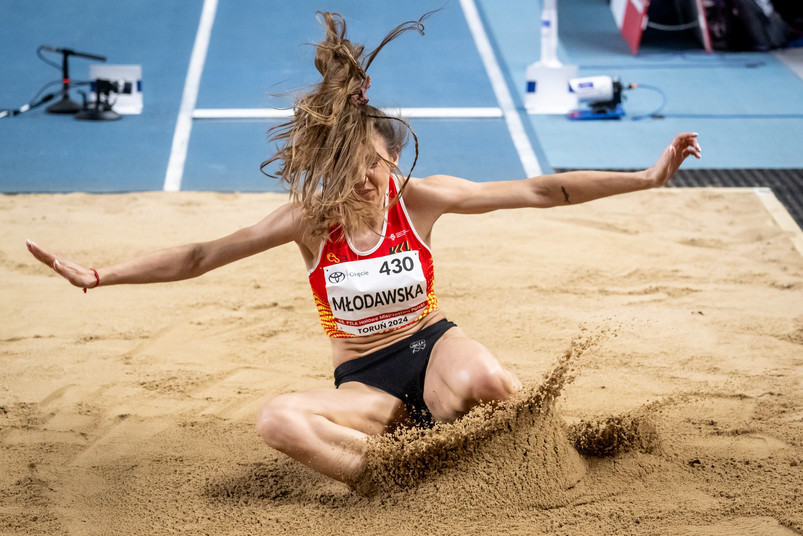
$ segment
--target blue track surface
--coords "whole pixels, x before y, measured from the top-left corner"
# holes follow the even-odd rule
[[[0,192],[134,191],[162,190],[187,72],[203,4],[202,0],[167,3],[150,0],[112,4],[98,0],[25,2],[0,0],[0,11],[6,15],[0,38],[0,108],[16,108],[29,100],[46,83],[60,79],[60,73],[35,57],[38,45],[65,47],[107,56],[109,64],[140,64],[143,70],[144,112],[113,123],[83,122],[37,110],[0,122]],[[628,91],[625,120],[606,122],[571,122],[560,116],[525,116],[528,138],[545,168],[634,168],[648,166],[676,131],[697,130],[704,145],[704,160],[690,162],[691,167],[726,168],[803,168],[803,82],[770,54],[702,54],[693,43],[669,43],[660,39],[645,39],[641,54],[634,58],[620,36],[605,2],[594,0],[560,1],[561,61],[579,66],[581,75],[606,74],[620,76],[623,82],[658,86],[666,95],[665,119],[631,120],[658,107],[660,95],[645,89]],[[317,81],[311,44],[322,36],[314,11],[324,8],[345,14],[351,38],[372,47],[394,26],[443,4],[424,0],[379,4],[365,0],[278,3],[261,0],[225,0],[218,5],[195,109],[288,107],[292,99],[270,96],[295,90]],[[459,2],[453,0],[426,22],[426,36],[409,33],[387,46],[370,69],[374,84],[369,93],[372,104],[390,107],[499,107]],[[264,133],[276,120],[195,120],[192,127],[181,189],[192,190],[241,191],[278,191],[278,184],[259,173],[259,163],[271,155]],[[446,173],[480,181],[524,177],[524,170],[503,118],[483,119],[416,119],[411,121],[419,137],[422,152],[414,175]],[[526,66],[539,58],[539,2],[530,0],[477,0],[482,18],[517,106],[523,104]],[[86,79],[91,61],[73,57],[71,64],[73,79]]]
[[[182,2],[179,7],[165,10],[163,1],[151,0],[110,4],[99,0],[72,2],[45,0],[33,3],[8,0],[0,0],[0,12],[4,13],[5,22],[0,33],[0,73],[0,99],[2,107],[17,107],[26,102],[46,83],[61,78],[61,73],[35,57],[38,45],[49,45],[107,56],[109,64],[141,64],[143,71],[144,110],[142,115],[125,117],[122,121],[101,124],[78,121],[70,117],[45,114],[42,108],[11,119],[0,120],[0,191],[86,191],[99,192],[161,189],[163,182],[190,52],[192,48],[201,6],[201,2]],[[72,79],[87,79],[89,60],[74,58],[70,62]],[[60,61],[60,55],[49,54],[56,62]],[[73,91],[73,100],[80,100],[80,96]]]

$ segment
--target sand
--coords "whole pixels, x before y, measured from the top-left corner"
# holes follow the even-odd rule
[[[174,534],[490,534],[786,535],[803,533],[803,258],[794,245],[801,236],[779,226],[752,191],[663,189],[566,208],[445,217],[435,231],[436,287],[446,315],[487,346],[524,381],[527,389],[519,398],[493,410],[479,409],[460,422],[427,432],[407,431],[372,441],[372,461],[380,491],[364,498],[263,446],[252,426],[259,407],[275,394],[332,386],[329,344],[319,325],[300,257],[292,244],[178,284],[103,288],[84,295],[35,262],[24,249],[26,237],[87,265],[98,266],[158,247],[213,238],[255,222],[285,199],[277,194],[149,194],[0,196],[0,534],[151,535]]]

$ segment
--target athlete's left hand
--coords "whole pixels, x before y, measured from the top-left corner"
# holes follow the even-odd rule
[[[693,155],[700,160],[701,156],[701,148],[697,139],[698,133],[683,133],[677,135],[674,139],[671,144],[666,147],[656,163],[646,171],[647,177],[653,187],[659,187],[664,185],[671,179],[688,156]]]

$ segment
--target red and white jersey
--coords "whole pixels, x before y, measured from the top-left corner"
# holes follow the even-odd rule
[[[373,248],[366,252],[358,251],[340,229],[332,231],[328,240],[322,244],[315,266],[309,273],[309,280],[322,325],[327,336],[337,338],[356,337],[395,330],[414,323],[437,308],[437,299],[434,292],[434,269],[431,251],[417,234],[411,223],[402,198],[393,204],[398,189],[395,177],[390,178],[387,196],[388,204],[392,204],[387,212],[382,234]]]

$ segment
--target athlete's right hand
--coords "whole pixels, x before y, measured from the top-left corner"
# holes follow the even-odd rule
[[[38,246],[30,240],[26,240],[26,244],[27,248],[35,258],[50,268],[63,277],[73,285],[80,288],[92,288],[96,286],[97,282],[94,272],[90,269],[81,266],[69,260],[58,258]]]

